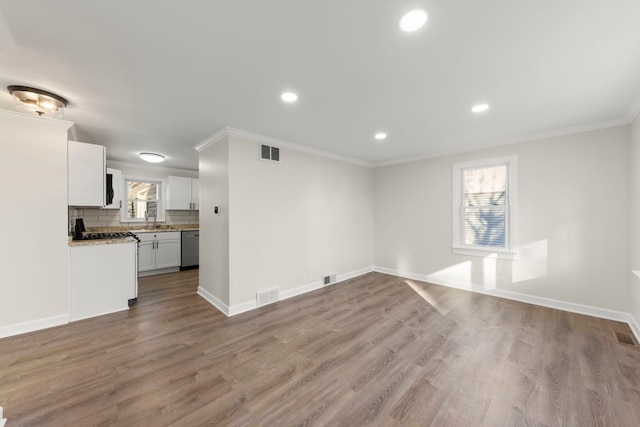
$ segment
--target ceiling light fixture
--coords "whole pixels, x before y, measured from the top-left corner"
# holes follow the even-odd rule
[[[296,94],[292,92],[284,92],[283,94],[282,92],[281,99],[284,101],[290,103],[297,101],[298,97],[297,94]]]
[[[18,110],[37,114],[40,116],[44,116],[57,118],[63,116],[64,108],[69,104],[66,99],[58,95],[39,89],[23,86],[11,85],[6,88],[12,96]]]
[[[379,132],[374,135],[374,138],[377,140],[382,140],[386,139],[387,135],[387,134],[383,132]]]
[[[159,163],[164,161],[165,160],[165,156],[160,154],[145,152],[139,153],[139,157],[143,160],[153,163]]]
[[[476,105],[470,110],[474,113],[479,113],[487,111],[490,107],[488,104],[480,104]]]
[[[400,20],[399,25],[402,30],[406,32],[412,32],[417,30],[424,26],[427,20],[427,13],[423,10],[419,9],[415,9],[403,15]]]

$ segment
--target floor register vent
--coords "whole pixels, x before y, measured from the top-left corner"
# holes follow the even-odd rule
[[[269,290],[264,291],[256,293],[257,303],[257,307],[262,306],[279,300],[279,292],[278,288],[274,288]]]
[[[324,286],[336,283],[336,275],[334,274],[329,274],[331,275],[326,275],[322,276],[322,282]]]

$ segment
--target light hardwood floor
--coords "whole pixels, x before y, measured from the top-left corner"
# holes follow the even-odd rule
[[[77,322],[64,326],[0,340],[0,404],[9,420],[7,426],[166,426],[358,426],[362,425],[459,426],[640,426],[640,349],[618,343],[614,332],[632,333],[624,324],[373,273],[228,319],[196,294],[198,270],[142,278],[138,304],[128,311]]]

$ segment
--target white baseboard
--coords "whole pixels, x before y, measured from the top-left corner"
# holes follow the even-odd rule
[[[254,309],[258,308],[257,303],[258,302],[254,300],[252,301],[247,301],[243,303],[231,306],[229,312],[229,316],[233,316],[239,314],[250,311]]]
[[[440,278],[429,275],[409,273],[383,267],[375,266],[374,271],[419,281],[426,282],[447,287],[465,290],[488,295],[531,304],[605,319],[628,323],[637,339],[640,341],[640,328],[638,324],[629,313],[575,303],[558,300],[505,290],[495,289],[487,289],[481,286],[467,284],[460,282],[444,280]]]
[[[291,289],[280,292],[279,297],[279,301],[294,297],[309,292],[319,289],[325,286],[329,286],[346,281],[364,274],[374,271],[373,266],[342,274],[336,275],[336,281],[329,285],[324,285],[320,280]],[[255,300],[245,302],[228,307],[202,288],[198,288],[198,293],[204,298],[228,316],[232,316],[259,308]]]
[[[224,314],[227,316],[230,316],[229,311],[229,306],[221,301],[216,297],[205,289],[199,286],[197,290],[197,294],[198,294]]]
[[[346,281],[351,279],[374,271],[374,268],[372,266],[357,270],[351,272],[337,275],[335,282],[328,285],[324,285],[322,281],[320,280],[295,288],[284,291],[280,293],[280,300],[291,298],[309,292],[319,289],[326,286],[329,286]]]
[[[65,314],[19,323],[0,327],[0,338],[3,338],[36,331],[62,325],[69,323],[69,315],[65,313]]]
[[[638,342],[640,342],[640,322],[636,319],[630,314],[629,315],[628,323]]]

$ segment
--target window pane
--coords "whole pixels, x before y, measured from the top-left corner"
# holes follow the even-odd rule
[[[505,248],[505,236],[506,232],[505,223],[505,211],[503,207],[489,208],[484,208],[468,207],[464,209],[464,244],[471,245],[496,247]]]
[[[152,200],[158,200],[158,185],[154,183],[145,182],[141,182],[127,181],[127,199]]]
[[[473,169],[465,169],[463,173],[464,185],[463,189],[464,195],[464,206],[486,206],[497,205],[502,206],[506,205],[506,181],[507,169],[506,165]]]

